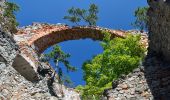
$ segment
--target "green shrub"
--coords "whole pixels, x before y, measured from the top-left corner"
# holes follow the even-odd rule
[[[84,80],[86,81],[86,85],[85,86],[80,88],[80,85],[78,88],[82,94],[82,98],[85,100],[89,99],[93,100],[97,100],[101,98],[102,97],[102,93],[104,90],[105,89],[111,87],[111,84],[113,80],[115,80],[123,74],[127,74],[130,72],[139,65],[140,61],[143,59],[145,50],[141,45],[140,42],[140,36],[138,35],[132,35],[126,36],[128,37],[124,39],[120,38],[116,38],[112,40],[110,39],[110,35],[109,33],[105,33],[105,37],[102,43],[101,44],[104,50],[103,53],[96,56],[93,59],[88,61],[84,63],[82,68],[84,72]]]

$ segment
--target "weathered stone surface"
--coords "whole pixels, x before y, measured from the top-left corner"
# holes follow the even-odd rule
[[[150,6],[148,13],[149,17],[149,38],[150,42],[149,45],[149,52],[151,55],[158,56],[158,58],[160,58],[166,60],[166,61],[170,61],[170,30],[169,32],[170,26],[170,4],[167,2],[170,0],[148,0],[148,3]]]
[[[163,62],[155,57],[147,57],[143,65],[136,69],[131,73],[129,74],[123,79],[120,78],[117,83],[117,87],[114,85],[113,89],[109,89],[105,94],[105,97],[106,95],[108,99],[114,97],[115,100],[120,100],[126,98],[125,100],[169,100],[170,96],[170,80],[169,82],[170,76],[170,65],[164,62]]]
[[[104,30],[113,33],[113,37],[115,36],[120,37],[124,37],[125,31],[116,30],[112,30],[104,28],[98,27],[78,27],[70,28],[66,25],[53,25],[34,23],[34,25],[25,27],[19,29],[18,33],[14,36],[19,46],[19,49],[10,37],[10,36],[2,32],[0,34],[0,99],[29,100],[56,100],[60,99],[69,100],[80,100],[79,94],[74,91],[74,89],[68,89],[63,86],[59,85],[56,79],[53,84],[49,86],[48,82],[51,78],[54,71],[48,65],[43,63],[39,61],[39,54],[45,49],[51,45],[64,41],[68,40],[86,38],[98,39],[102,39],[103,35],[101,34],[101,30]],[[109,100],[165,100],[169,100],[170,96],[170,81],[169,83],[170,75],[170,66],[165,64],[153,57],[154,58],[149,58],[145,61],[145,65],[140,67],[136,69],[131,73],[127,76],[123,76],[123,79],[113,83],[113,88],[106,93]],[[148,13],[150,17],[149,28],[149,36],[150,40],[149,48],[149,52],[156,55],[165,57],[165,60],[169,61],[170,51],[169,39],[170,35],[169,31],[170,27],[170,7],[169,0],[148,0],[148,2],[151,8],[150,8]],[[143,45],[144,43],[146,48],[147,46],[146,35],[142,35],[142,39]],[[42,73],[41,74],[42,70],[50,69],[50,73]],[[24,59],[20,56],[20,57],[15,55],[25,55],[22,57],[28,57]],[[136,31],[128,31],[135,34],[136,34]],[[55,96],[51,92],[51,88],[54,92]],[[33,67],[34,70],[29,69]],[[36,81],[33,83],[29,81]],[[33,77],[36,76],[36,79]],[[20,51],[19,53],[17,49]],[[40,68],[41,70],[37,69]]]
[[[170,80],[170,65],[168,64],[167,64],[161,60],[156,57],[148,57],[145,62],[145,76],[147,80],[148,85],[152,94],[153,94],[154,98],[154,100],[168,100],[168,99],[170,96],[169,91],[170,93],[170,89],[169,87],[170,83],[169,78]]]
[[[121,77],[118,81],[119,81],[117,87],[113,87],[113,89],[108,90],[106,94],[105,92],[105,96],[109,99],[107,100],[112,100],[113,97],[115,98],[113,100],[153,100],[153,96],[148,85],[145,77],[144,74],[143,69],[144,71],[143,67],[138,67],[140,68],[136,68],[133,72],[133,73],[128,74],[122,81]],[[139,76],[140,75],[142,76]]]
[[[169,87],[170,83],[169,78],[170,80],[170,67],[169,63],[170,59],[170,5],[169,0],[148,0],[148,3],[150,7],[148,12],[149,18],[149,23],[148,21],[149,29],[149,38],[150,42],[149,43],[148,56],[145,62],[145,75],[150,89],[153,95],[155,100],[169,100],[170,96],[170,89]]]
[[[54,80],[54,83],[50,84],[51,76],[52,78],[54,72],[51,68],[50,66],[45,63],[40,62],[39,59],[40,59],[38,53],[34,51],[36,51],[36,46],[32,45],[30,46],[28,45],[29,41],[25,41],[25,39],[30,40],[26,38],[16,38],[15,36],[15,40],[18,39],[19,48],[10,38],[9,38],[5,35],[7,34],[2,34],[2,38],[0,42],[1,44],[1,49],[0,56],[2,64],[0,66],[2,66],[0,70],[1,74],[0,75],[2,82],[0,85],[6,88],[2,88],[0,91],[2,91],[0,95],[1,98],[9,99],[31,100],[29,99],[42,100],[56,100],[60,99],[67,100],[80,100],[79,94],[74,91],[74,89],[68,89],[63,86],[59,85],[57,80]],[[124,81],[123,79],[126,79],[126,75],[122,76],[122,79],[118,81],[123,83],[118,85],[118,86],[115,90],[110,93],[108,93],[109,97],[110,100],[119,99],[130,99],[137,98],[137,99],[146,97],[151,92],[143,92],[145,90],[149,90],[147,86],[142,88],[142,92],[136,93],[134,88],[135,84],[139,84],[136,82],[142,78],[143,80],[144,78],[144,74],[140,72],[142,68],[135,69],[133,74],[129,74],[127,81],[131,81],[129,83]],[[43,27],[39,24],[35,24],[40,26],[38,26],[34,28],[31,26],[32,28],[27,27],[26,30],[29,31],[33,29],[38,29]],[[146,37],[142,41],[146,42]],[[117,82],[115,82],[114,87],[116,87]],[[47,70],[49,69],[46,74],[44,70]],[[135,97],[139,95],[140,94],[139,98]],[[34,76],[36,76],[36,79],[34,79]],[[29,81],[33,81],[35,83],[33,83]],[[24,41],[28,43],[25,44]],[[141,35],[143,36],[145,37],[145,35]],[[144,86],[146,85],[144,82]],[[148,89],[143,89],[144,88]]]
[[[23,60],[21,56],[17,57],[18,53],[19,55],[18,47],[10,37],[5,33],[0,32],[0,99],[5,100],[60,100],[58,99],[66,100],[80,100],[79,95],[79,94],[74,91],[74,89],[71,90],[66,88],[67,87],[62,86],[62,90],[54,87],[59,87],[60,85],[57,80],[55,77],[55,79],[51,86],[49,86],[48,81],[51,80],[52,73],[54,73],[54,72],[49,65],[46,64],[39,61],[39,67],[41,70],[44,69],[49,69],[50,72],[43,75],[38,70],[37,72],[38,78],[39,80],[33,82],[29,81],[28,81],[30,76],[31,78],[32,74],[32,71],[27,70],[28,66],[24,58]],[[55,90],[54,92],[56,92],[58,95],[62,93],[63,93],[64,97],[60,97],[54,96],[49,92],[54,88],[55,88]],[[60,92],[57,92],[55,91],[59,91]],[[14,66],[11,65],[13,64]],[[13,68],[16,67],[18,68]]]
[[[38,69],[34,69],[30,62],[27,61],[22,55],[18,54],[15,58],[12,66],[23,76],[28,80],[31,81],[37,81],[38,79],[38,73],[35,71]]]

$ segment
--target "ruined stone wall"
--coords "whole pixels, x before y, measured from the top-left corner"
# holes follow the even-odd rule
[[[23,73],[19,72],[22,70],[26,70],[25,67],[27,68],[25,64],[21,66],[25,66],[26,67],[17,66],[15,66],[19,68],[14,68],[16,67],[12,65],[15,61],[22,64],[24,62],[22,61],[16,61],[18,60],[18,56],[16,55],[20,55],[19,46],[17,46],[11,35],[3,32],[0,32],[0,100],[58,100],[59,98],[63,100],[73,99],[76,100],[80,100],[79,95],[79,94],[72,89],[69,89],[64,86],[59,84],[57,79],[55,78],[54,82],[52,84],[51,81],[51,76],[52,76],[54,72],[48,64],[41,62],[39,62],[39,66],[37,70],[38,80],[33,82],[27,80],[26,77],[24,77]],[[33,74],[26,71],[24,72],[31,76]],[[43,72],[48,69],[48,73]],[[65,95],[64,96],[64,97],[61,96]]]
[[[155,55],[159,57],[157,58],[163,57],[160,59],[163,59],[167,61],[170,61],[170,5],[169,0],[148,0],[148,3],[150,7],[148,12],[149,18],[148,27],[149,25],[149,41],[150,39],[149,48],[149,53],[154,56]]]
[[[170,96],[170,80],[169,82],[170,76],[170,64],[169,66],[170,60],[170,1],[168,0],[148,0],[148,3],[150,7],[148,12],[149,18],[148,27],[149,25],[149,41],[148,56],[145,61],[145,74],[149,88],[150,88],[155,100],[169,100]]]
[[[133,73],[131,73],[127,76],[124,77],[123,80],[121,78],[118,82],[113,82],[113,88],[107,91],[105,91],[105,93],[108,97],[111,100],[117,99],[119,100],[123,99],[124,100],[169,100],[170,98],[170,63],[169,65],[170,59],[170,0],[148,0],[148,3],[150,7],[148,12],[149,18],[148,27],[149,25],[149,42],[148,55],[145,60],[143,64],[137,70],[135,69]]]
[[[107,100],[153,100],[154,98],[154,96],[153,96],[149,86],[147,83],[147,78],[145,76],[144,65],[143,67],[142,65],[137,68],[132,71],[134,72],[132,72],[127,75],[123,75],[117,80],[113,81],[112,85],[112,89],[107,89],[109,90],[104,91],[104,95],[106,96]]]

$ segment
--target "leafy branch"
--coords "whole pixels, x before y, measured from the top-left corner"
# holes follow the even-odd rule
[[[69,71],[73,72],[77,70],[75,67],[71,66],[68,60],[68,59],[70,56],[70,54],[68,54],[64,53],[58,45],[56,45],[52,48],[54,49],[49,53],[44,55],[45,56],[43,60],[45,62],[49,61],[48,62],[52,60],[55,64],[56,71],[58,74],[59,79],[59,83],[62,84],[66,82],[71,83],[68,79],[69,78],[67,78],[63,75],[63,71],[61,67],[60,65],[59,67],[59,63],[63,63],[67,70],[67,72],[71,72]]]
[[[134,25],[132,26],[139,28],[142,33],[145,29],[147,29],[148,24],[147,26],[148,21],[148,17],[147,12],[149,8],[147,7],[140,7],[135,10],[134,15],[136,18],[135,22],[131,24]]]
[[[77,8],[75,8],[73,7],[68,10],[68,14],[70,14],[68,16],[64,16],[64,19],[68,20],[73,23],[74,23],[79,26],[79,24],[78,23],[82,21],[80,20],[86,21],[84,22],[89,23],[87,24],[91,26],[92,25],[96,26],[94,25],[96,25],[96,21],[98,20],[98,16],[97,15],[99,11],[97,5],[93,4],[91,4],[88,10]]]

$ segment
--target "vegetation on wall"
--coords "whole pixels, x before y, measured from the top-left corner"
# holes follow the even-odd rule
[[[79,24],[78,23],[82,21],[82,20],[87,23],[89,24],[87,25],[96,25],[96,21],[98,20],[98,16],[97,15],[99,11],[97,5],[93,4],[91,4],[88,10],[77,8],[75,8],[73,7],[68,10],[68,14],[70,14],[68,16],[64,16],[64,19],[66,19],[73,23],[74,23],[79,26]]]
[[[84,77],[83,77],[86,82],[86,85],[84,86],[78,86],[77,89],[78,90],[80,91],[84,100],[97,100],[101,99],[102,95],[103,90],[110,87],[111,88],[112,81],[117,79],[118,78],[123,74],[127,74],[130,72],[139,65],[141,60],[143,59],[145,50],[141,45],[139,41],[140,41],[140,35],[132,35],[126,36],[128,37],[124,39],[120,38],[116,38],[112,40],[110,39],[110,35],[109,33],[105,33],[105,37],[102,43],[101,44],[104,50],[104,52],[103,53],[96,56],[91,60],[86,61],[83,65]]]
[[[149,8],[150,7],[139,7],[135,10],[134,15],[136,18],[135,22],[131,24],[135,27],[138,28],[139,28],[142,33],[144,30],[147,30],[147,26],[148,18],[147,12]]]
[[[19,12],[19,6],[17,4],[9,2],[5,2],[5,5],[0,7],[2,11],[0,14],[0,24],[3,29],[3,31],[8,31],[13,33],[16,32],[16,27],[18,26],[18,22],[16,20],[15,14],[18,10]]]

